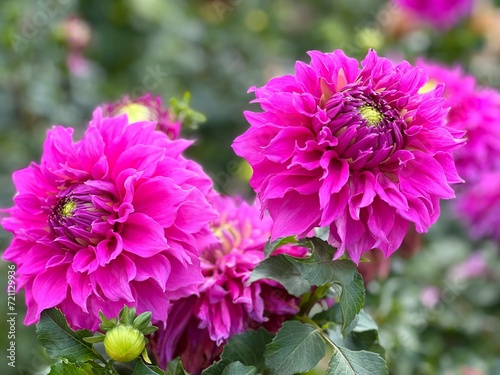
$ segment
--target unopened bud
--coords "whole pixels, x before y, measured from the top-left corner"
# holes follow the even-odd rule
[[[146,342],[144,335],[134,327],[120,324],[115,327],[106,333],[104,341],[104,347],[106,352],[111,359],[121,362],[128,362],[137,358],[144,351]]]

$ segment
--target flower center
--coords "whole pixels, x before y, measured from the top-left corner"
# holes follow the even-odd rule
[[[378,91],[371,87],[356,82],[345,86],[329,98],[325,105],[326,114],[331,121],[318,132],[318,143],[333,151],[340,157],[348,161],[351,169],[356,170],[375,167],[385,162],[392,153],[405,147],[405,138],[404,134],[407,124],[397,102],[405,102],[405,98],[395,98],[393,91]]]
[[[96,195],[96,191],[84,185],[74,187],[70,188],[63,192],[57,202],[51,209],[48,222],[52,232],[58,239],[62,243],[70,249],[77,250],[84,246],[97,242],[100,238],[105,237],[106,232],[109,227],[105,222],[108,217],[112,212],[112,204],[108,203],[112,200],[104,196]],[[103,224],[95,226],[98,223]]]
[[[60,213],[61,216],[66,218],[71,216],[74,211],[76,207],[76,203],[72,200],[69,200],[63,204],[61,208]]]
[[[365,104],[360,107],[359,110],[360,115],[372,126],[375,126],[380,124],[384,118],[383,114],[377,109],[371,105]]]
[[[429,92],[435,89],[438,83],[436,80],[432,79],[428,80],[418,91],[419,94],[424,94]]]
[[[133,123],[141,121],[149,121],[156,120],[148,107],[144,105],[136,103],[130,103],[121,107],[116,111],[116,115],[126,114],[128,117],[129,123]]]

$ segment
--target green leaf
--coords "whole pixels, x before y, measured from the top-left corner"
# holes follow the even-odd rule
[[[279,238],[274,241],[270,242],[267,243],[264,249],[265,256],[267,257],[272,254],[273,251],[282,246],[286,244],[295,243],[297,243],[297,239],[296,236],[289,236],[287,237]]]
[[[257,369],[253,366],[247,366],[243,364],[240,362],[233,362],[228,365],[224,370],[222,374],[223,375],[257,375]]]
[[[356,272],[353,280],[348,285],[343,285],[339,303],[340,305],[343,319],[342,326],[342,332],[345,337],[348,333],[349,329],[353,320],[362,308],[364,304],[365,296],[365,292],[363,280],[360,274]]]
[[[132,375],[163,375],[165,374],[161,369],[156,366],[153,366],[145,364],[142,360],[137,360]],[[182,373],[178,373],[182,375],[184,374]],[[174,374],[178,374],[176,373],[171,373]]]
[[[168,363],[165,371],[165,375],[187,375],[189,374],[185,371],[183,366],[179,357],[177,357]]]
[[[202,371],[201,375],[222,375],[223,372],[225,368],[228,364],[221,360],[219,361],[214,363],[209,367]]]
[[[382,357],[375,353],[364,351],[352,351],[348,349],[340,347],[336,347],[336,348],[329,363],[329,367],[326,375],[387,375],[388,371],[387,366]]]
[[[92,336],[92,332],[87,330],[74,331],[70,329],[63,314],[56,308],[42,311],[40,322],[36,326],[36,330],[39,342],[45,347],[48,354],[51,358],[58,359],[65,359],[71,362],[83,362],[94,359],[103,359],[93,349],[92,344],[85,342],[83,338]]]
[[[271,374],[276,375],[291,375],[296,373],[308,371],[316,365],[325,355],[326,344],[318,330],[310,324],[306,324],[296,321],[286,321],[271,343],[266,346],[265,359],[266,366],[271,370]]]
[[[96,374],[99,372],[93,372],[94,369],[90,363],[72,362],[57,362],[59,363],[53,364],[48,375],[83,375]],[[101,367],[104,373],[107,370],[103,367]]]
[[[247,366],[254,366],[260,370],[264,370],[265,366],[264,359],[265,346],[272,341],[273,335],[261,327],[257,330],[249,330],[242,334],[233,336],[225,346],[222,354],[221,359],[227,362],[233,362],[238,361]]]
[[[339,303],[341,308],[342,318],[342,331],[345,336],[349,333],[349,329],[353,327],[353,320],[364,305],[365,295],[365,291],[362,278],[358,272],[355,264],[349,260],[332,260],[334,255],[335,249],[325,241],[315,237],[300,240],[300,243],[312,249],[312,254],[307,258],[288,258],[290,262],[294,264],[296,268],[304,278],[312,285],[336,284],[341,286],[340,298]]]
[[[234,336],[228,340],[221,355],[221,360],[213,364],[202,372],[203,375],[221,375],[229,364],[237,361],[247,366],[253,366],[258,370],[263,372],[265,368],[264,357],[264,353],[266,349],[266,345],[272,341],[273,335],[265,330],[265,329],[261,327],[257,330],[249,330],[242,334]]]
[[[249,282],[253,282],[257,280],[266,278],[274,280],[282,284],[291,295],[298,296],[302,295],[310,290],[310,285],[302,276],[290,259],[295,259],[285,255],[277,255],[263,260],[252,272]]]

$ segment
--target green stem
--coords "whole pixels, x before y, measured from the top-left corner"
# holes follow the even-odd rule
[[[317,287],[313,294],[309,297],[305,303],[301,304],[301,307],[298,315],[306,316],[308,315],[310,311],[316,303],[325,297],[330,288],[332,284],[331,283],[327,283],[327,284],[320,286]]]

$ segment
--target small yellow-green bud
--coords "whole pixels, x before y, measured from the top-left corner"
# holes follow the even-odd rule
[[[129,123],[133,123],[141,121],[151,121],[155,120],[151,111],[146,105],[135,103],[130,103],[121,107],[116,113],[116,115],[127,114],[128,119]]]
[[[134,327],[120,324],[105,333],[104,346],[106,352],[111,359],[121,362],[128,362],[137,358],[144,351],[146,342],[144,335]]]

